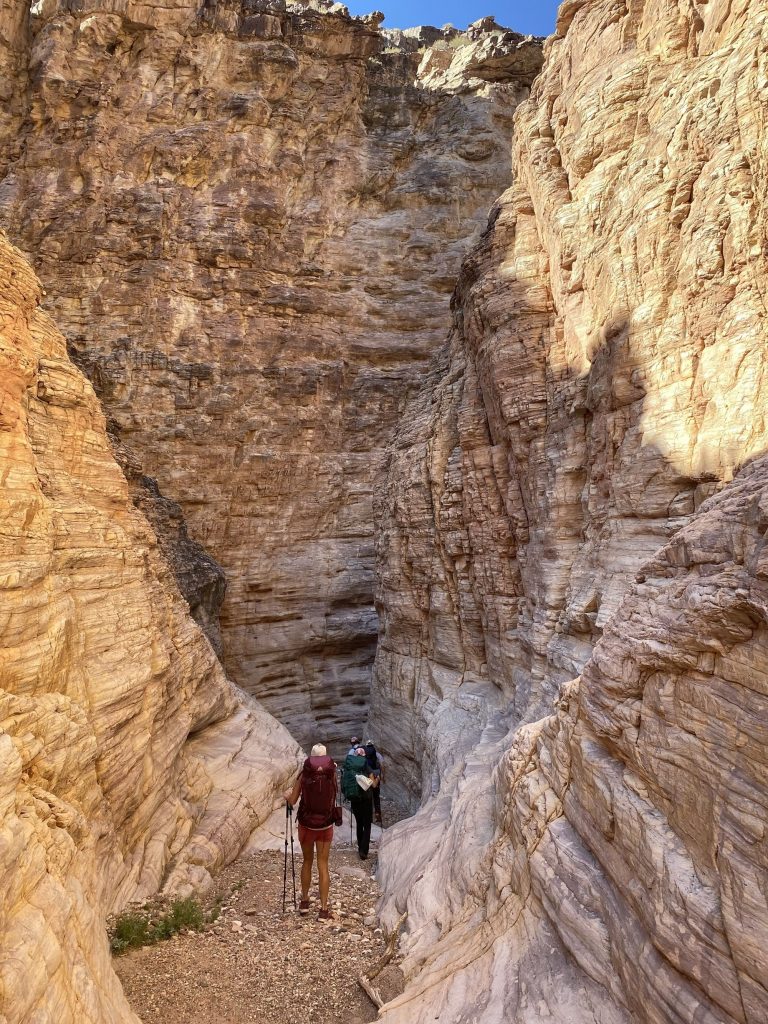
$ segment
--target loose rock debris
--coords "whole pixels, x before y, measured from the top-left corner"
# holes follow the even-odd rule
[[[336,920],[325,922],[318,921],[319,899],[314,874],[310,915],[303,917],[293,910],[289,861],[287,913],[282,914],[283,852],[264,851],[242,858],[219,875],[215,889],[202,899],[207,909],[221,902],[220,918],[201,932],[184,934],[166,942],[136,950],[114,960],[130,1004],[146,1024],[282,1024],[298,1019],[307,1024],[366,1024],[377,1019],[377,1010],[360,986],[357,979],[375,965],[385,951],[386,940],[374,914],[379,889],[371,876],[376,861],[359,862],[356,851],[335,844],[331,854],[331,901]],[[301,855],[297,848],[296,864],[298,901]]]

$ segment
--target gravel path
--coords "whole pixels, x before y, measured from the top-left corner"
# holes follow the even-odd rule
[[[116,957],[114,963],[130,1003],[145,1024],[287,1024],[298,1019],[307,1024],[366,1024],[377,1019],[377,1010],[356,982],[359,974],[371,969],[385,949],[385,941],[374,914],[379,891],[372,875],[376,865],[375,848],[368,861],[360,862],[356,849],[349,849],[349,828],[338,830],[331,853],[331,901],[336,919],[328,923],[317,920],[319,905],[315,868],[309,916],[301,917],[292,908],[289,853],[287,911],[282,915],[283,850],[262,850],[242,857],[219,876],[215,889],[200,900],[208,909],[221,900],[221,917],[203,932],[183,934],[164,942]],[[297,901],[299,897],[300,848],[296,842]]]

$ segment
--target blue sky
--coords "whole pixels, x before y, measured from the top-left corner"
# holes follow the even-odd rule
[[[439,26],[449,22],[459,28],[465,28],[467,24],[489,14],[493,14],[498,22],[519,32],[547,35],[553,31],[559,0],[377,0],[343,0],[353,14],[364,14],[376,9],[382,10],[386,16],[384,27],[398,27],[403,28],[423,24]]]

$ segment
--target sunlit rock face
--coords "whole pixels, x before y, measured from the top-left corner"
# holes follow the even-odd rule
[[[381,640],[375,668],[373,721],[401,774],[397,786],[423,808],[413,822],[389,833],[381,860],[387,922],[408,908],[407,992],[383,1014],[387,1023],[445,1022],[750,1022],[768,1020],[766,869],[766,591],[761,559],[768,483],[766,452],[765,180],[766,4],[741,2],[617,4],[597,1],[564,3],[543,71],[515,122],[514,187],[502,196],[485,237],[464,264],[455,298],[454,329],[426,387],[405,415],[378,504]]]
[[[0,922],[0,1020],[10,1023],[102,1024],[135,1021],[112,971],[104,923],[106,912],[165,888],[182,892],[209,882],[211,873],[234,857],[256,826],[266,818],[297,763],[298,749],[284,728],[229,683],[205,636],[191,618],[147,520],[134,508],[129,487],[112,454],[102,413],[91,386],[67,358],[64,339],[40,308],[41,289],[26,261],[0,234],[0,558],[2,645],[0,652],[0,818],[2,822]]]
[[[400,41],[380,34],[376,17],[360,20],[299,5],[67,3],[45,0],[31,19],[30,81],[20,151],[0,188],[1,214],[13,239],[29,252],[48,292],[48,302],[79,364],[86,367],[114,429],[167,499],[180,503],[192,537],[223,567],[228,583],[221,621],[224,664],[234,680],[256,695],[303,740],[346,737],[363,726],[377,633],[373,599],[372,491],[385,447],[449,322],[448,302],[462,255],[478,234],[493,200],[509,182],[512,116],[542,61],[541,44],[498,28],[491,19],[467,36],[435,30]]]

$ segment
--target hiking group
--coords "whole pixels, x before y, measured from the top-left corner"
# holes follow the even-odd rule
[[[359,745],[358,737],[353,737],[351,746],[344,763],[342,771],[342,793],[350,801],[351,811],[355,819],[358,852],[360,859],[367,859],[369,853],[371,829],[375,812],[377,824],[382,825],[380,797],[380,789],[383,773],[383,763],[372,742],[368,740],[365,746]]]
[[[324,744],[314,744],[291,791],[286,793],[286,827],[283,905],[284,910],[287,873],[288,832],[290,826],[291,852],[293,857],[292,815],[295,804],[299,804],[297,815],[298,837],[302,852],[300,915],[308,914],[310,907],[309,895],[314,858],[316,853],[321,908],[318,916],[320,920],[330,920],[333,916],[329,906],[330,873],[329,860],[334,825],[342,824],[342,809],[339,803],[339,789],[336,764],[328,755]],[[350,801],[351,812],[355,818],[359,859],[368,859],[371,829],[375,813],[377,824],[381,825],[380,785],[383,778],[383,762],[371,741],[361,746],[357,737],[353,737],[351,747],[344,762],[341,775],[341,794]]]

